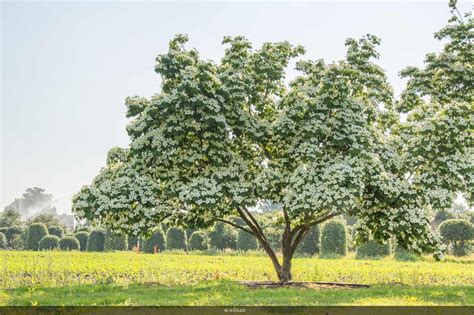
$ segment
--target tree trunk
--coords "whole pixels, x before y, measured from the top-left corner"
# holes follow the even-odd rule
[[[292,266],[291,262],[292,258],[291,255],[288,256],[283,253],[283,262],[280,273],[279,274],[279,281],[282,282],[288,282],[292,280],[291,268]]]

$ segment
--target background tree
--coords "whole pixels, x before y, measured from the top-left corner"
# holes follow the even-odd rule
[[[49,226],[48,229],[48,233],[51,235],[55,235],[59,238],[62,238],[64,235],[64,229],[60,226]]]
[[[207,233],[203,231],[195,231],[191,236],[189,240],[189,246],[190,250],[199,250],[203,251],[209,249],[209,239]]]
[[[298,252],[304,254],[314,256],[312,255],[319,254],[320,250],[320,234],[321,234],[319,225],[316,225],[311,228],[306,235],[302,241],[297,251]]]
[[[213,227],[209,233],[209,240],[211,248],[217,249],[219,250],[223,250],[227,248],[232,249],[236,249],[236,245],[237,237],[236,232],[229,226],[221,222],[217,222]]]
[[[79,250],[80,248],[80,244],[78,240],[73,236],[69,236],[67,235],[60,239],[59,244],[60,249],[66,251]]]
[[[321,238],[321,253],[326,256],[345,256],[347,253],[347,232],[346,227],[343,221],[337,221],[335,220],[325,223],[322,229]]]
[[[368,240],[370,241],[364,243],[357,247],[357,251],[356,256],[357,259],[374,258],[378,258],[386,256],[389,256],[391,253],[390,244],[382,244],[374,240]]]
[[[153,230],[152,235],[144,240],[143,249],[146,253],[155,253],[155,247],[157,252],[163,251],[167,248],[165,235],[161,226]]]
[[[456,256],[460,256],[467,255],[470,250],[470,246],[469,242],[474,239],[474,225],[467,220],[455,219],[450,219],[452,220],[447,220],[442,223],[439,228],[440,233],[444,242],[451,246],[451,250],[452,254]]]
[[[89,235],[87,243],[87,251],[94,252],[100,252],[104,251],[105,234],[105,230],[100,228],[98,229],[92,230],[90,234]]]
[[[113,251],[117,250],[119,251],[123,251],[127,250],[128,246],[128,238],[126,234],[120,234],[114,233],[114,232],[107,229],[105,233],[104,248],[104,250],[109,251]]]
[[[444,82],[437,74],[438,58],[431,58],[425,71],[410,69],[404,72],[410,79],[401,102],[396,103],[384,72],[374,61],[379,56],[375,48],[381,41],[372,35],[346,40],[347,54],[343,60],[329,64],[321,60],[298,62],[297,69],[302,73],[289,86],[284,83],[285,70],[290,60],[304,53],[303,47],[293,47],[288,42],[265,43],[255,51],[244,37],[226,37],[223,42],[227,47],[219,64],[200,59],[198,51],[185,49],[186,36],[178,35],[170,42],[168,54],[158,55],[155,70],[162,78],[161,92],[149,99],[138,97],[126,98],[127,116],[131,120],[126,129],[132,141],[128,149],[114,148],[109,152],[106,165],[89,186],[84,186],[74,198],[73,209],[78,216],[88,220],[106,224],[135,235],[148,232],[164,220],[171,225],[209,227],[218,221],[253,234],[269,256],[280,281],[291,281],[291,260],[300,242],[312,227],[342,214],[357,217],[357,239],[361,242],[372,237],[385,242],[394,236],[399,246],[418,252],[432,252],[439,258],[442,252],[437,236],[432,234],[424,208],[443,208],[454,194],[462,192],[470,199],[472,188],[472,162],[465,158],[472,149],[467,116],[472,89],[470,78],[464,76],[457,82],[458,72]],[[263,200],[279,205],[276,227],[282,226],[281,243],[282,260],[278,259],[267,235],[252,209]],[[459,27],[448,27],[438,34],[450,35],[450,42],[444,50],[464,65],[464,74],[470,74],[471,44],[463,36],[470,31],[465,22],[457,21]],[[419,93],[431,96],[437,102],[448,102],[452,105],[423,106]],[[421,87],[431,78],[438,81],[434,89]],[[239,215],[246,225],[240,225],[228,219]],[[400,123],[400,112],[408,112],[407,123]],[[417,79],[429,73],[425,82]]]
[[[29,218],[37,214],[44,213],[56,214],[56,209],[52,205],[53,199],[53,195],[45,193],[45,189],[37,187],[28,188],[21,198],[17,198],[9,205],[6,207],[18,211],[23,218]]]
[[[9,248],[8,247],[7,239],[5,235],[4,234],[0,232],[0,250],[5,249]]]
[[[186,250],[187,246],[187,241],[186,232],[182,229],[174,227],[172,227],[167,230],[166,237],[166,249],[168,250],[172,250],[177,249]]]
[[[88,242],[89,233],[85,231],[80,231],[76,233],[75,232],[74,236],[79,242],[81,251],[86,251],[87,247],[87,240]]]
[[[23,232],[23,231],[20,227],[16,226],[12,226],[7,229],[6,229],[5,233],[4,233],[6,237],[10,247],[14,248],[13,244],[13,240]]]
[[[57,226],[63,226],[57,217],[56,214],[50,213],[41,213],[34,216],[27,220],[27,224],[29,225],[35,223],[41,223],[45,224],[46,227]]]
[[[21,224],[21,215],[19,211],[18,210],[11,207],[6,207],[4,211],[0,213],[0,227],[6,227],[17,226]]]
[[[237,237],[236,248],[239,250],[245,251],[252,250],[256,250],[258,246],[257,241],[257,239],[251,234],[243,230],[239,230],[238,233]]]
[[[34,224],[29,225],[27,235],[26,244],[26,248],[29,250],[38,250],[39,241],[45,236],[48,235],[48,231],[46,227],[43,223],[32,223]]]
[[[39,250],[51,250],[58,249],[59,247],[60,239],[58,236],[54,235],[46,235],[40,240],[39,245]]]

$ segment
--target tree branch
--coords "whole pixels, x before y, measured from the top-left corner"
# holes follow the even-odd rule
[[[233,222],[222,219],[220,219],[216,220],[230,225],[243,230],[246,232],[255,236],[254,232],[253,232],[250,230],[244,227],[234,223]]]

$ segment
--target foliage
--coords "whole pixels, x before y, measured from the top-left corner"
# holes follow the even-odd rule
[[[81,251],[86,251],[89,235],[90,234],[86,231],[78,231],[78,232],[74,234],[74,236],[79,242]]]
[[[104,251],[105,234],[105,230],[101,229],[95,229],[94,231],[93,229],[89,235],[87,243],[87,251],[92,252],[100,252]]]
[[[140,238],[138,236],[130,235],[128,237],[128,245],[127,249],[130,250],[131,250],[139,245]]]
[[[250,250],[254,250],[258,248],[257,240],[253,235],[243,230],[239,230],[237,235],[237,239],[236,246],[238,250],[246,251]]]
[[[122,251],[127,250],[128,246],[128,236],[124,234],[117,234],[109,230],[106,230],[105,237],[104,245],[104,249],[107,251],[111,251],[115,250]]]
[[[11,207],[6,207],[3,212],[0,213],[0,227],[9,227],[22,224],[21,223],[21,215],[19,211],[18,210]]]
[[[10,246],[12,247],[12,242],[15,236],[19,235],[22,233],[22,229],[20,227],[16,226],[11,226],[4,233]]]
[[[78,250],[80,249],[80,244],[78,240],[73,236],[67,236],[67,235],[60,239],[59,244],[60,249],[65,251]]]
[[[49,194],[46,194],[44,189],[37,187],[28,188],[22,196],[22,198],[16,198],[11,204],[6,207],[17,211],[24,217],[30,217],[36,213],[47,213],[56,214],[56,209],[52,205],[53,199],[53,195]],[[20,222],[15,223],[10,225],[18,225]],[[34,222],[28,222],[31,223],[40,222],[39,220]]]
[[[87,227],[83,227],[77,228],[77,232],[86,232],[90,233],[91,232],[91,228],[86,226]]]
[[[59,226],[63,226],[57,217],[56,214],[52,213],[41,213],[27,220],[27,224],[39,223],[43,223],[46,227]]]
[[[186,232],[182,229],[175,227],[171,227],[167,230],[166,237],[166,248],[167,250],[180,249],[186,250],[187,239],[186,236]]]
[[[7,249],[8,245],[7,239],[5,235],[4,234],[0,232],[0,250],[3,249]]]
[[[456,256],[461,256],[469,254],[470,246],[469,241],[474,240],[474,225],[470,222],[466,220],[457,219],[445,220],[439,227],[439,230],[443,240],[443,241],[452,246],[452,254]]]
[[[398,245],[395,249],[394,254],[394,259],[398,261],[411,261],[411,262],[420,260],[421,259],[420,255],[412,251],[411,251],[399,246]]]
[[[59,238],[62,238],[64,235],[64,229],[60,226],[50,226],[48,229],[48,233],[51,235],[55,235]]]
[[[364,243],[357,247],[357,252],[356,257],[357,259],[372,258],[377,258],[387,256],[391,254],[390,245],[391,244],[381,244],[380,242],[373,240],[368,240],[370,241]]]
[[[302,241],[297,250],[298,253],[304,254],[312,256],[319,253],[320,251],[321,240],[320,239],[321,234],[319,225],[315,225],[317,226],[314,226],[310,229],[305,237]]]
[[[231,227],[221,222],[217,222],[213,227],[209,233],[210,247],[216,249],[223,250],[227,248],[236,249],[237,236],[235,231]]]
[[[59,246],[60,238],[57,236],[53,234],[54,235],[47,235],[42,238],[39,243],[39,250],[53,250],[59,248]]]
[[[43,223],[34,223],[30,225],[29,225],[27,234],[26,247],[27,249],[32,250],[38,250],[39,241],[45,236],[48,235],[48,231],[45,224]]]
[[[144,252],[150,253],[154,253],[155,251],[155,245],[156,247],[156,251],[162,251],[166,249],[167,248],[166,243],[165,235],[162,228],[158,227],[159,228],[155,228],[155,229],[150,237],[144,240],[143,249]]]
[[[321,239],[321,251],[323,255],[328,255],[345,256],[347,253],[347,233],[345,224],[341,221],[334,220],[326,223],[322,228]]]
[[[189,240],[189,249],[192,250],[199,250],[203,251],[209,249],[209,239],[207,233],[203,231],[196,231],[191,234],[191,236]]]

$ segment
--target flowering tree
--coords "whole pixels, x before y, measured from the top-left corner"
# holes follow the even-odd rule
[[[426,124],[436,123],[428,116],[412,115],[406,124],[400,123],[398,110],[416,111],[429,105],[407,101],[417,97],[416,73],[429,70],[406,70],[413,77],[402,101],[397,104],[383,70],[372,61],[379,56],[375,49],[380,40],[372,35],[346,40],[347,54],[345,60],[327,65],[321,60],[296,63],[302,74],[287,86],[284,81],[285,70],[290,60],[304,53],[304,49],[286,42],[266,43],[256,51],[244,37],[226,37],[223,42],[227,47],[219,64],[200,59],[198,52],[184,47],[188,37],[179,34],[169,43],[169,53],[157,56],[155,70],[162,78],[162,92],[150,98],[131,97],[126,100],[130,146],[126,149],[114,148],[109,152],[106,165],[89,186],[84,186],[73,200],[73,209],[79,217],[102,222],[114,229],[134,234],[147,234],[164,220],[176,225],[210,226],[218,220],[255,236],[270,258],[280,281],[291,281],[291,262],[297,246],[313,226],[345,213],[359,217],[359,239],[366,240],[369,236],[384,241],[394,236],[401,246],[420,252],[441,253],[437,237],[431,234],[424,208],[432,205],[444,206],[430,194],[443,178],[455,180],[461,169],[444,169],[442,178],[438,178],[439,167],[430,164],[440,156],[435,154],[436,148],[446,143],[429,138],[433,128],[424,129],[413,121],[412,116]],[[262,201],[270,201],[281,206],[280,219],[284,227],[282,238],[282,260],[278,258],[251,208]],[[456,160],[460,153],[472,148],[472,143],[458,143],[459,147],[444,153],[447,159]],[[456,185],[443,187],[443,196],[465,189],[464,178]],[[245,224],[237,224],[228,217],[239,215]],[[421,155],[426,157],[421,166],[414,165]],[[428,156],[419,150],[434,150]],[[459,167],[467,167],[464,159]]]

